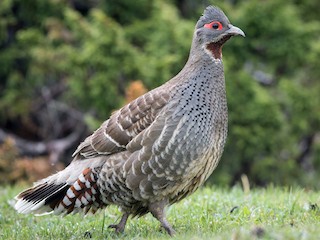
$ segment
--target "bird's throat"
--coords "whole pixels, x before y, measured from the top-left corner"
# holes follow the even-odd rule
[[[226,36],[217,42],[212,42],[208,44],[207,43],[206,49],[211,53],[213,58],[216,59],[222,59],[222,47],[225,42],[229,39],[230,39],[231,36]]]
[[[221,59],[222,57],[222,45],[218,43],[211,43],[207,45],[206,48],[210,53],[214,59]]]

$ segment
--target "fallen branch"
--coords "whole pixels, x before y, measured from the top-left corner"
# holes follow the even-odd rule
[[[38,142],[27,140],[13,134],[8,133],[1,129],[0,130],[0,143],[4,142],[8,137],[14,140],[16,148],[18,149],[20,155],[37,156],[47,154],[49,155],[50,162],[53,164],[57,163],[59,161],[62,154],[73,145],[80,141],[82,134],[86,131],[86,127],[81,124],[71,134],[64,138],[59,139],[51,140],[47,142],[40,141]]]

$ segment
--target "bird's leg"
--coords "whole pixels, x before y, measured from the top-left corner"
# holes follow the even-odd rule
[[[123,232],[128,218],[130,214],[128,213],[124,213],[121,218],[120,222],[117,224],[113,224],[108,226],[108,228],[114,228],[116,233],[121,233]]]
[[[170,223],[168,222],[166,218],[164,209],[168,202],[167,200],[161,200],[163,201],[156,202],[149,205],[149,210],[156,219],[160,221],[161,225],[167,232],[170,236],[173,236],[175,234],[175,230],[171,227]]]

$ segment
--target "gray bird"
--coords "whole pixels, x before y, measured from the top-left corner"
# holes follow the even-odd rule
[[[143,95],[115,112],[91,135],[80,144],[73,155],[73,160],[68,167],[61,171],[37,182],[34,186],[20,193],[16,198],[15,209],[20,213],[34,213],[39,214],[51,212],[56,214],[83,213],[93,212],[112,204],[118,205],[123,214],[119,223],[108,227],[115,228],[115,232],[123,232],[129,216],[142,216],[149,212],[160,221],[161,225],[170,235],[174,235],[174,230],[166,219],[164,208],[179,201],[197,190],[211,174],[216,167],[222,154],[227,135],[227,106],[224,73],[222,59],[222,45],[233,36],[240,35],[245,36],[244,32],[231,24],[223,12],[218,7],[208,6],[196,24],[189,57],[185,66],[176,76],[161,86]]]

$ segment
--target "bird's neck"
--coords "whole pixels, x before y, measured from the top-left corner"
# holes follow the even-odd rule
[[[207,46],[205,49],[201,49],[201,51],[192,51],[191,49],[190,54],[188,60],[184,68],[190,68],[197,67],[206,66],[209,68],[214,68],[219,67],[219,68],[223,65],[222,58],[222,49],[218,47],[211,46]]]
[[[222,38],[218,41],[205,44],[207,43],[202,43],[200,39],[198,38],[196,34],[195,34],[193,38],[193,39],[189,56],[189,61],[197,61],[200,59],[210,58],[214,61],[218,60],[222,60],[222,48],[224,44],[232,36],[226,36]]]
[[[225,99],[225,86],[224,71],[223,64],[221,59],[213,59],[206,54],[199,58],[195,58],[191,56],[185,66],[178,75],[169,82],[168,83],[178,87],[177,90],[178,91],[185,88],[187,89],[184,93],[184,97],[189,98],[189,97],[194,98],[194,92],[200,90],[198,95],[203,95],[207,100],[205,101],[214,101],[217,105],[216,98]],[[214,95],[214,98],[207,98],[208,95]]]
[[[214,73],[218,73],[222,76],[224,75],[223,71],[222,50],[222,45],[219,43],[211,43],[205,46],[200,46],[199,43],[194,40],[192,44],[188,60],[185,66],[182,71],[182,72],[186,71],[201,72],[205,70],[206,71]]]
[[[208,46],[208,49],[204,49],[199,43],[199,42],[194,39],[191,48],[188,60],[185,65],[183,69],[170,81],[165,85],[172,85],[189,84],[193,81],[197,81],[198,77],[202,77],[215,80],[215,83],[208,81],[207,84],[209,84],[208,88],[224,88],[224,72],[222,59],[221,46]]]
[[[224,86],[224,74],[223,63],[221,58],[214,58],[209,54],[204,51],[196,51],[192,48],[190,52],[189,58],[184,67],[171,81],[167,82],[168,85],[179,85],[184,82],[185,83],[190,84],[190,81],[196,81],[200,76],[206,78],[210,79],[214,79],[222,84],[212,83],[208,87],[212,88],[221,88],[221,84]]]

